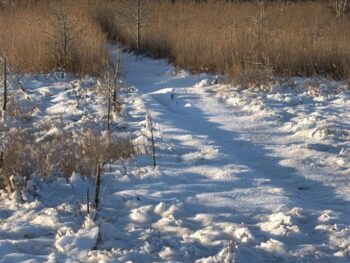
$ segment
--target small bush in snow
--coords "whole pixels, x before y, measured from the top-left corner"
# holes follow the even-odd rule
[[[41,176],[49,176],[55,174],[69,178],[75,170],[84,176],[94,176],[98,164],[112,162],[123,158],[127,158],[134,154],[134,147],[128,139],[119,138],[107,133],[100,135],[89,130],[78,136],[74,136],[69,133],[55,136],[43,141],[36,142],[35,137],[27,131],[10,130],[6,135],[2,148],[2,156],[0,164],[0,188],[12,192],[18,187],[23,187],[30,176],[34,174]],[[16,182],[23,182],[19,184],[14,184],[12,178],[16,177]]]

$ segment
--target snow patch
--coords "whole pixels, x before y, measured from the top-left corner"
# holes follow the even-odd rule
[[[93,249],[96,245],[99,231],[98,227],[90,217],[87,217],[84,222],[83,227],[79,231],[75,233],[70,229],[65,227],[58,230],[58,234],[56,239],[55,246],[60,253],[67,255],[74,260],[86,260],[89,251]]]
[[[260,227],[262,231],[272,233],[270,234],[279,235],[286,235],[290,233],[300,232],[298,226],[294,225],[293,225],[291,216],[286,215],[281,212],[270,215],[268,218],[268,221],[260,224]]]

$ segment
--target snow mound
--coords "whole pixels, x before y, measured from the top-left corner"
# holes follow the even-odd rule
[[[149,221],[150,220],[150,216],[147,214],[152,210],[153,206],[151,205],[147,205],[149,206],[143,206],[136,209],[133,209],[130,214],[130,219],[135,222],[141,223],[145,223]]]
[[[70,258],[78,260],[86,260],[88,252],[93,249],[96,245],[99,231],[98,227],[90,217],[87,217],[84,222],[83,228],[82,228],[75,233],[70,229],[65,227],[59,230],[56,239],[55,246],[60,253],[66,255]]]
[[[342,258],[345,257],[350,257],[350,228],[347,226],[340,225],[336,224],[320,224],[322,225],[317,225],[315,228],[316,230],[328,233],[329,237],[329,246],[334,252],[334,256]]]
[[[236,229],[234,232],[234,239],[239,242],[244,244],[252,242],[254,239],[251,233],[247,227],[243,227]]]
[[[298,226],[294,225],[293,225],[291,216],[286,215],[281,212],[275,214],[273,214],[268,217],[268,221],[260,224],[260,227],[262,231],[272,233],[270,234],[277,235],[286,235],[290,233],[299,232],[299,230]]]
[[[268,241],[264,242],[261,243],[258,247],[265,251],[270,252],[276,253],[280,253],[281,254],[285,252],[285,247],[283,243],[277,240],[273,239],[269,239]]]

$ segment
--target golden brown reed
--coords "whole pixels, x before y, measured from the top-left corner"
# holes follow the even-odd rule
[[[147,7],[150,14],[144,21],[144,25],[141,31],[141,43],[143,51],[155,56],[168,58],[177,65],[195,71],[207,71],[221,73],[227,73],[233,77],[237,77],[254,72],[262,72],[266,75],[293,76],[324,76],[337,79],[349,77],[350,69],[350,23],[349,18],[337,19],[329,6],[328,2],[270,3],[263,5],[256,3],[228,3],[224,1],[210,1],[199,4],[192,1],[177,1],[173,4],[169,1],[151,1]],[[104,19],[103,24],[113,36],[117,35],[122,42],[130,47],[135,47],[134,36],[130,31],[131,25],[117,24],[115,17],[111,15],[121,8],[117,1],[104,3],[111,6],[103,8],[113,20]]]
[[[105,62],[107,54],[106,46],[107,42],[105,34],[101,29],[99,25],[91,16],[86,1],[64,1],[63,10],[67,17],[67,37],[70,47],[67,57],[65,62],[58,49],[64,40],[59,35],[60,26],[63,22],[56,15],[60,10],[60,6],[58,2],[52,1],[44,1],[37,4],[19,4],[14,7],[8,6],[0,11],[0,52],[5,53],[9,60],[10,64],[14,71],[34,73],[41,72],[49,72],[59,67],[64,67],[68,71],[78,73],[82,75],[87,74],[97,75],[101,70]]]

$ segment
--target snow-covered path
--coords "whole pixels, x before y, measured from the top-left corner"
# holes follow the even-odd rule
[[[214,93],[206,92],[212,78],[207,75],[193,76],[185,72],[174,73],[174,68],[162,60],[138,59],[129,54],[123,54],[126,84],[135,86],[142,101],[136,100],[135,105],[144,104],[149,110],[156,124],[158,170],[141,172],[142,179],[119,185],[120,194],[138,196],[139,204],[133,204],[130,218],[144,227],[149,227],[149,231],[157,231],[157,242],[153,234],[141,232],[136,237],[146,241],[141,251],[154,254],[153,260],[177,260],[181,262],[205,261],[210,262],[220,262],[233,257],[238,262],[312,262],[347,261],[349,246],[349,228],[350,200],[347,194],[350,180],[344,176],[350,171],[348,167],[326,164],[320,165],[317,158],[324,160],[328,158],[328,152],[315,157],[311,149],[304,146],[320,147],[328,144],[319,144],[290,136],[290,132],[284,130],[281,118],[252,111],[243,110],[241,106],[231,107],[219,102]],[[136,126],[144,114],[144,106],[130,114]]]
[[[123,104],[121,113],[113,115],[113,133],[132,137],[141,154],[131,159],[106,165],[101,182],[99,209],[86,217],[86,192],[90,189],[90,202],[93,198],[94,178],[83,178],[76,172],[67,180],[55,174],[44,179],[33,174],[22,192],[25,202],[21,202],[17,191],[10,196],[3,190],[0,194],[0,262],[131,262],[135,263],[156,262],[234,262],[238,263],[285,262],[350,262],[350,91],[344,84],[323,80],[295,79],[283,86],[271,86],[268,92],[215,83],[215,77],[205,74],[194,76],[184,71],[178,71],[165,61],[137,57],[130,53],[122,53],[123,77],[127,85],[121,88],[119,97]],[[20,76],[27,93],[11,90],[21,110],[28,112],[26,125],[35,131],[40,139],[61,132],[62,127],[68,131],[77,131],[88,127],[102,132],[106,127],[106,101],[99,91],[95,78],[76,79],[69,75],[60,77],[49,75]],[[146,114],[147,108],[154,119],[157,160],[158,166],[154,170],[150,156],[144,153],[150,145]]]

